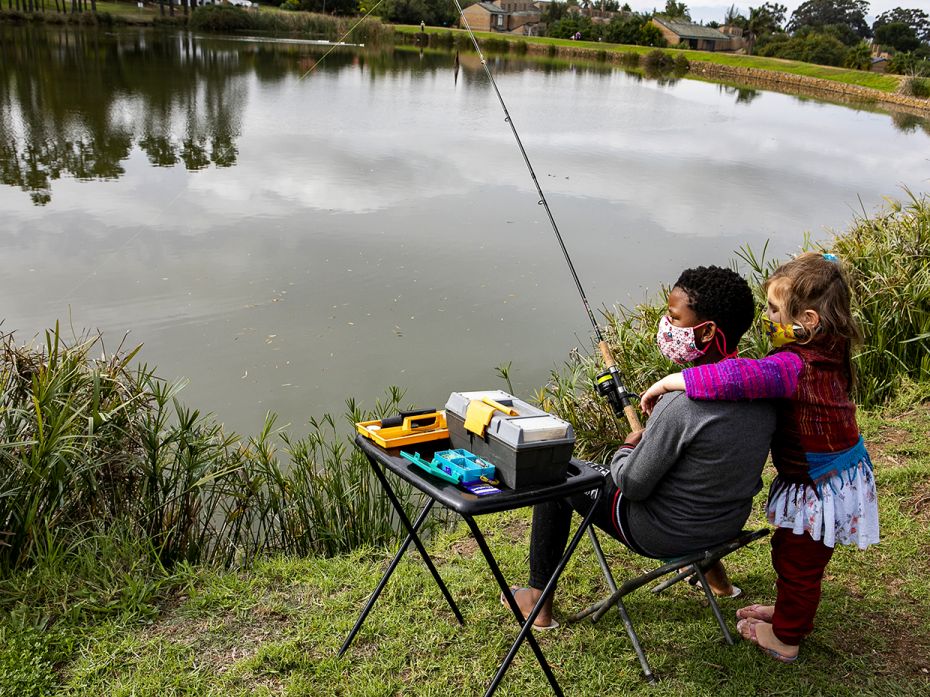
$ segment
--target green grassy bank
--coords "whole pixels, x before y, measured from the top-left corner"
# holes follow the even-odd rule
[[[310,434],[298,437],[276,429],[272,416],[253,438],[226,433],[215,418],[182,405],[177,386],[163,382],[130,351],[101,352],[98,337],[65,341],[53,330],[43,346],[21,346],[6,333],[0,347],[0,695],[452,694],[477,692],[487,683],[514,633],[480,554],[464,527],[438,528],[432,544],[440,570],[463,608],[468,624],[457,628],[421,561],[406,559],[348,658],[336,660],[335,653],[398,542],[389,510],[362,459],[328,417],[312,422]],[[930,242],[930,197],[914,196],[862,217],[824,244],[848,264],[866,340],[856,357],[861,426],[875,461],[884,543],[864,553],[841,549],[829,569],[818,631],[805,646],[800,666],[778,666],[748,645],[723,647],[707,610],[687,587],[656,599],[644,593],[630,601],[654,666],[666,679],[653,694],[924,694],[930,685]],[[616,614],[597,624],[568,627],[540,638],[567,693],[591,695],[647,692]],[[600,458],[616,447],[624,432],[590,387],[597,365],[588,351],[577,351],[541,390],[536,400],[575,423],[578,454]],[[663,299],[605,313],[606,337],[635,390],[670,370],[654,348],[654,330]],[[507,578],[525,580],[529,514],[524,511],[483,521]],[[565,576],[556,610],[562,617],[603,595],[603,586],[586,545]],[[764,543],[735,557],[732,575],[753,601],[771,600],[773,579]],[[501,694],[544,694],[546,686],[529,653],[522,652]],[[775,262],[745,248],[740,253],[755,290]],[[395,390],[370,411],[348,404],[348,421],[395,412],[403,397]],[[636,558],[611,545],[612,564],[625,575],[642,568]],[[755,332],[744,339],[743,355],[760,355],[766,345]],[[763,496],[757,498],[752,524],[762,525]]]
[[[346,658],[335,655],[388,561],[391,549],[368,546],[335,558],[273,557],[240,572],[183,567],[161,578],[146,596],[91,621],[109,599],[88,590],[64,603],[46,588],[50,582],[41,569],[0,585],[4,606],[0,627],[0,695],[434,695],[481,694],[515,634],[515,625],[498,601],[495,583],[467,530],[462,526],[441,533],[430,545],[439,570],[462,609],[467,624],[458,626],[424,565],[414,553],[404,559]],[[777,665],[746,642],[727,647],[700,595],[685,585],[655,598],[642,590],[627,602],[660,684],[647,687],[616,612],[595,625],[586,622],[537,636],[567,695],[639,694],[660,697],[686,695],[924,695],[930,687],[930,413],[926,405],[909,409],[902,403],[864,414],[861,423],[875,460],[884,542],[865,553],[841,548],[829,568],[816,632],[803,646],[802,660],[794,666]],[[506,577],[516,583],[526,582],[529,514],[525,511],[482,519]],[[603,596],[606,590],[586,540],[563,577],[555,610],[561,618]],[[772,600],[774,583],[765,541],[730,557],[729,571],[751,602]],[[527,647],[523,647],[502,686],[501,695],[546,695],[548,687]],[[609,541],[604,544],[613,567],[621,577],[646,570],[638,559]],[[762,525],[763,495],[759,495],[752,523]],[[741,601],[721,601],[728,621]],[[70,618],[65,612],[71,604],[88,603]]]
[[[240,8],[208,6],[197,10],[193,15],[211,15],[210,20],[191,21],[191,26],[198,29],[223,32],[242,31],[275,32],[292,31],[317,37],[324,35],[331,39],[341,38],[355,23],[355,18],[339,18],[303,12],[288,12],[264,6],[257,10],[244,10]],[[672,57],[680,55],[689,60],[734,68],[749,68],[754,70],[815,78],[891,93],[900,89],[902,77],[773,58],[691,50],[664,49]],[[580,53],[589,52],[592,59],[608,59],[617,54],[645,55],[652,51],[650,47],[579,41],[542,37],[511,36],[493,32],[475,32],[479,42],[489,50],[510,50],[520,53],[529,50],[544,51],[554,55],[559,52]],[[105,23],[187,23],[183,8],[175,8],[175,17],[161,16],[158,5],[151,2],[140,9],[134,2],[101,1],[97,3],[98,11],[107,17]],[[368,19],[346,39],[365,42],[383,38],[392,30],[400,36],[402,41],[409,41],[420,32],[419,26],[398,25],[381,27],[379,19]],[[428,40],[470,51],[471,42],[464,30],[427,27]],[[43,17],[50,22],[79,21],[90,24],[94,19],[69,20],[67,15],[47,12],[36,14],[35,18]],[[27,15],[0,10],[0,20],[12,21]]]

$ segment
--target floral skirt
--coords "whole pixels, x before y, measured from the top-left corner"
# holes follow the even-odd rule
[[[809,533],[812,538],[831,548],[837,544],[856,545],[860,550],[879,542],[879,522],[877,495],[871,464],[866,458],[847,471],[836,474],[819,487],[804,484],[788,483],[776,477],[771,486],[767,508],[768,522],[776,527],[790,529],[797,534]]]

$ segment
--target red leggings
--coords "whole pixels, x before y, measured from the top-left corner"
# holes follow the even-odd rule
[[[809,534],[797,535],[789,529],[777,528],[771,540],[772,551],[771,555],[774,568],[777,574],[777,597],[772,625],[774,633],[779,640],[788,645],[799,645],[802,639],[813,631],[813,623],[821,596],[821,584],[825,568],[833,555],[833,548],[813,540]]]

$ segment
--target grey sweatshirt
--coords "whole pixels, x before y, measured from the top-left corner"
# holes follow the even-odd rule
[[[765,400],[735,402],[690,400],[683,392],[673,392],[662,396],[648,422],[640,443],[633,449],[622,447],[611,460],[611,474],[622,493],[630,535],[637,545],[652,556],[668,559],[726,541],[738,534],[750,514],[753,496],[762,488],[761,474],[775,427],[774,405]]]

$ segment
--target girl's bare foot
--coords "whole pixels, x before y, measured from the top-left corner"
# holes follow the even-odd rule
[[[774,606],[767,606],[754,604],[746,607],[736,610],[736,617],[739,619],[747,619],[760,620],[764,622],[771,623],[774,615]]]
[[[743,638],[756,644],[763,652],[781,662],[791,663],[798,659],[799,646],[795,645],[789,645],[782,642],[775,636],[772,625],[766,622],[752,619],[742,619],[737,624],[737,629]]]

